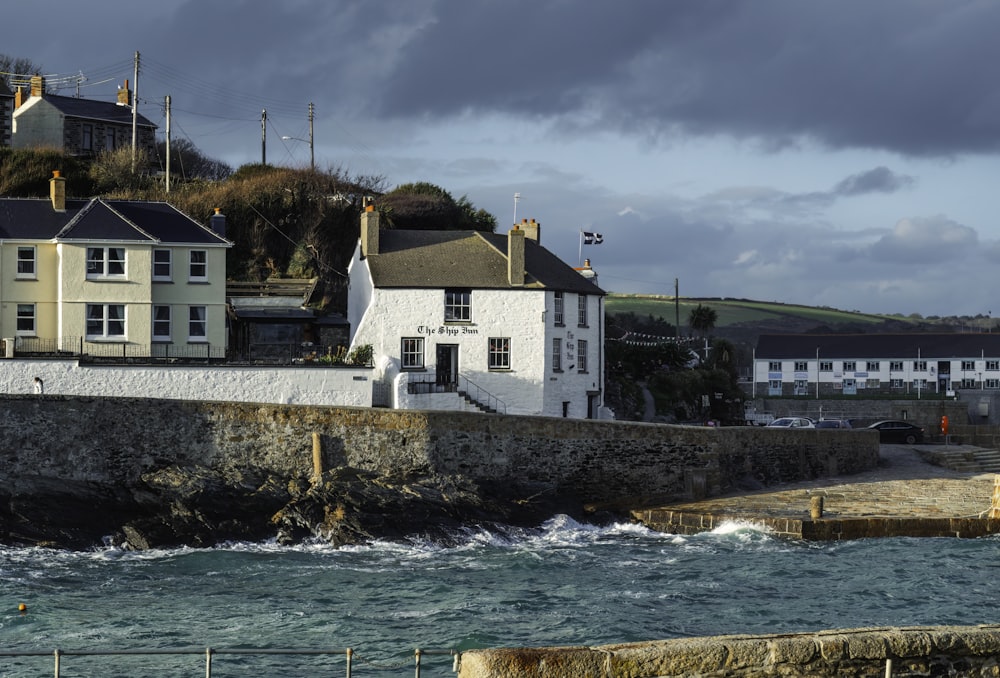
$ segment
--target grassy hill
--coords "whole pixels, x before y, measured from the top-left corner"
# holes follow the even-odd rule
[[[733,325],[749,323],[760,324],[786,321],[792,324],[832,325],[861,323],[876,325],[892,319],[915,324],[919,321],[896,316],[874,315],[828,308],[728,298],[698,298],[682,297],[676,302],[672,296],[613,294],[606,296],[606,311],[612,314],[631,312],[641,316],[661,317],[672,325],[675,321],[678,307],[681,327],[686,325],[688,314],[699,304],[714,309],[718,316],[716,327],[721,328]]]
[[[691,334],[687,325],[689,313],[700,304],[715,310],[717,318],[713,336],[753,345],[760,334],[779,333],[827,332],[846,333],[917,332],[984,331],[997,322],[988,316],[970,317],[931,317],[871,314],[830,308],[731,298],[713,298],[675,297],[662,295],[612,294],[606,296],[606,311],[612,317],[618,314],[633,314],[640,319],[659,319],[673,326],[678,317],[682,337]]]

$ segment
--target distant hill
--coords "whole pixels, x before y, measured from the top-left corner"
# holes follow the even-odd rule
[[[983,331],[997,329],[996,320],[987,316],[942,318],[934,316],[926,318],[916,314],[910,316],[869,314],[826,307],[819,307],[731,298],[704,298],[619,294],[611,293],[606,298],[606,311],[609,315],[632,314],[640,318],[660,319],[673,326],[679,316],[681,336],[691,335],[687,323],[689,312],[699,304],[713,309],[718,317],[713,335],[741,343],[754,344],[759,334],[782,333],[865,333]]]

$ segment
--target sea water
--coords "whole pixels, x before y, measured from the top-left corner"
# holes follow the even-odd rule
[[[734,524],[696,536],[665,535],[631,524],[594,527],[559,516],[535,530],[468,530],[445,545],[418,541],[335,548],[319,543],[290,547],[273,544],[226,544],[211,548],[127,552],[111,548],[72,552],[33,548],[0,548],[0,652],[40,650],[49,656],[0,657],[0,676],[52,676],[54,651],[194,648],[353,649],[353,676],[414,676],[414,648],[439,651],[508,646],[590,645],[720,634],[759,634],[857,627],[996,623],[1000,605],[1000,538],[964,539],[893,538],[821,543],[779,539],[756,527]],[[204,676],[205,656],[100,656],[61,658],[61,676]],[[211,662],[212,676],[346,676],[345,657],[218,655]],[[452,659],[446,654],[423,656],[420,676],[452,676]]]

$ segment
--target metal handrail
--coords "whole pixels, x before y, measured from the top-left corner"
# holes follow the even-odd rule
[[[501,400],[470,380],[464,375],[460,373],[457,375],[459,382],[459,390],[465,392],[475,401],[489,408],[498,413],[506,414],[506,404]],[[475,388],[475,395],[472,394],[472,388]],[[464,381],[465,388],[461,387]],[[485,394],[485,403],[482,394]]]
[[[351,678],[353,660],[356,653],[351,647],[341,650],[330,649],[324,650],[257,648],[153,648],[102,650],[70,650],[56,649],[52,651],[42,650],[8,650],[0,649],[0,657],[35,657],[54,656],[54,678],[60,678],[61,664],[64,657],[79,656],[131,656],[144,655],[148,656],[169,655],[203,655],[205,659],[205,678],[211,678],[212,658],[217,655],[346,655],[346,677]],[[457,673],[460,662],[460,653],[456,650],[431,650],[416,648],[414,654],[415,677],[420,678],[422,655],[445,655],[453,657],[453,671]],[[401,668],[409,664],[408,660],[397,667]]]

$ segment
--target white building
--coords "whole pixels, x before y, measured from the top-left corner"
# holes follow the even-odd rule
[[[540,245],[539,223],[525,220],[505,235],[474,231],[379,230],[379,215],[370,205],[362,216],[360,240],[349,268],[350,287],[348,303],[352,350],[367,344],[373,347],[376,376],[386,390],[383,403],[400,409],[467,409],[573,418],[614,418],[604,406],[604,293],[591,278],[585,277]]]
[[[831,335],[807,334],[791,335],[761,335],[754,353],[753,396],[807,396],[896,394],[901,395],[927,393],[946,394],[961,390],[1000,390],[1000,334],[978,333],[913,334]]]

